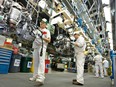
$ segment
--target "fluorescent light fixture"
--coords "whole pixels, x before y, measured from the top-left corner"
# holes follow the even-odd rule
[[[102,4],[109,4],[111,2],[108,0],[102,0]]]
[[[111,7],[104,7],[104,10],[105,20],[111,22],[111,15],[110,12],[111,14],[110,8]]]
[[[39,6],[43,9],[47,7],[47,5],[45,1],[44,0],[40,0],[42,1],[39,1]]]

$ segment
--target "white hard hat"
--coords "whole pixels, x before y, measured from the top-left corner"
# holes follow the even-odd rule
[[[47,24],[48,23],[46,18],[43,18],[42,21]]]
[[[76,34],[80,34],[80,31],[76,31],[75,30],[74,35]]]

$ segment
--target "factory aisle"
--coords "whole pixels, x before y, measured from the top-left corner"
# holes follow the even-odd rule
[[[93,74],[91,74],[85,73],[84,75],[85,79],[85,83],[84,86],[80,86],[74,85],[72,84],[72,80],[75,76],[75,73],[61,72],[54,72],[46,74],[46,77],[45,84],[40,87],[114,87],[111,84],[111,79],[108,77],[103,78],[105,79],[99,78],[95,78]],[[30,76],[31,78],[32,74],[33,73],[10,73],[8,74],[0,74],[0,87],[39,87],[36,82],[32,82],[28,80]]]

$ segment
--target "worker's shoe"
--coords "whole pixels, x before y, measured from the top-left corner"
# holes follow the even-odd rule
[[[74,85],[78,85],[82,86],[85,85],[76,81],[73,82]]]
[[[41,86],[45,84],[42,82],[36,81],[38,86]]]
[[[32,77],[28,79],[31,81],[36,81],[37,77]]]
[[[77,82],[76,78],[75,80],[74,78],[72,81],[72,85],[74,82]]]
[[[95,76],[95,78],[99,78],[99,76]]]
[[[40,81],[40,79],[36,79],[36,80],[38,86],[44,85],[44,82]]]
[[[101,76],[102,80],[104,77],[105,76]]]

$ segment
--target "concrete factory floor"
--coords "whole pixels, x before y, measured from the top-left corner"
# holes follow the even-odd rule
[[[72,79],[76,77],[76,73],[65,72],[61,72],[53,71],[51,72],[46,74],[46,77],[45,84],[40,87],[114,87],[111,85],[111,81],[110,77],[104,77],[104,79],[100,78],[95,78],[93,74],[89,73],[86,73],[84,74],[85,82],[84,86],[73,85],[72,83]],[[6,74],[0,74],[0,87],[39,87],[36,82],[33,82],[29,81],[29,79],[32,75],[32,73],[10,73]]]

